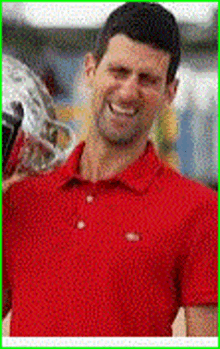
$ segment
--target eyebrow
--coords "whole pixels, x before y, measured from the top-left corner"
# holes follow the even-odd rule
[[[127,71],[129,73],[133,72],[132,71],[132,69],[128,68],[128,67],[121,64],[116,63],[112,63],[110,62],[107,67],[111,69],[117,69]],[[143,78],[144,77],[150,77],[159,81],[163,80],[162,79],[161,76],[155,74],[151,72],[146,72],[146,71],[144,72],[140,72],[138,75]]]
[[[146,73],[146,72],[144,73],[140,73],[139,76],[140,77],[142,78],[149,77],[153,79],[154,79],[159,82],[162,81],[162,77],[151,73]]]
[[[114,63],[108,63],[108,68],[115,69],[124,70],[128,72],[129,72],[133,71],[127,67],[120,64]]]

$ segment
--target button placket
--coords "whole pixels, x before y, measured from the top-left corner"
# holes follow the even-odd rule
[[[80,230],[84,230],[82,229],[86,228],[86,224],[84,220],[82,219],[84,218],[80,219],[79,219],[76,225],[76,228]],[[94,200],[94,196],[90,194],[88,194],[85,198],[84,205],[86,200],[86,204],[91,204]],[[84,212],[85,214],[85,211]]]
[[[92,193],[93,189],[90,184],[88,187],[89,188],[85,188],[84,197],[81,197],[81,204],[79,204],[78,213],[78,219],[76,224],[76,228],[80,230],[83,230],[88,227],[88,224],[87,220],[89,220],[91,216],[92,211],[91,213],[92,207],[90,206],[94,201],[95,197]]]

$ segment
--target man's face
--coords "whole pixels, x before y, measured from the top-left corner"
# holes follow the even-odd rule
[[[96,63],[92,55],[87,55],[86,66],[86,72],[90,86],[92,87],[92,92],[91,109],[95,124],[96,130],[100,136],[112,144],[133,144],[147,135],[152,125],[155,118],[165,104],[170,104],[175,96],[176,88],[176,81],[167,86],[167,76],[170,60],[170,55],[164,51],[153,48],[149,45],[138,42],[131,39],[124,35],[120,34],[110,39],[107,50],[97,68]]]

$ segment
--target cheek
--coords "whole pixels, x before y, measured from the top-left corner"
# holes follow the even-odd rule
[[[114,86],[108,82],[102,82],[100,85],[100,83],[96,85],[95,89],[93,91],[93,103],[96,107],[99,110],[103,108],[105,103],[110,97],[114,92],[115,90]]]
[[[93,91],[92,97],[91,100],[91,111],[94,116],[96,116],[101,114],[105,106],[105,95],[104,91],[100,88],[99,87],[94,90]]]
[[[163,94],[155,91],[153,90],[149,90],[144,96],[144,103],[146,108],[150,111],[152,110],[152,111],[160,109],[163,105],[165,101]]]
[[[118,84],[119,84],[115,79],[114,77],[110,76],[106,72],[102,72],[102,74],[98,74],[96,77],[96,80],[94,81],[94,85],[96,92],[97,96],[99,96],[99,98],[104,98],[110,94],[118,88]]]
[[[92,104],[97,106],[98,105],[100,104],[102,99],[103,99],[103,93],[100,87],[96,85],[94,87],[93,85],[92,96]]]

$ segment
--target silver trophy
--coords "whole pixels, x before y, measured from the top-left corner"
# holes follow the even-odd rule
[[[3,54],[2,75],[3,79],[2,102],[2,133],[3,177],[9,177],[14,171],[30,175],[45,171],[53,170],[57,166],[61,165],[65,161],[76,144],[75,136],[72,130],[66,124],[61,122],[56,119],[55,109],[52,99],[43,83],[28,67],[12,57],[8,55]],[[61,139],[66,142],[60,142]]]

